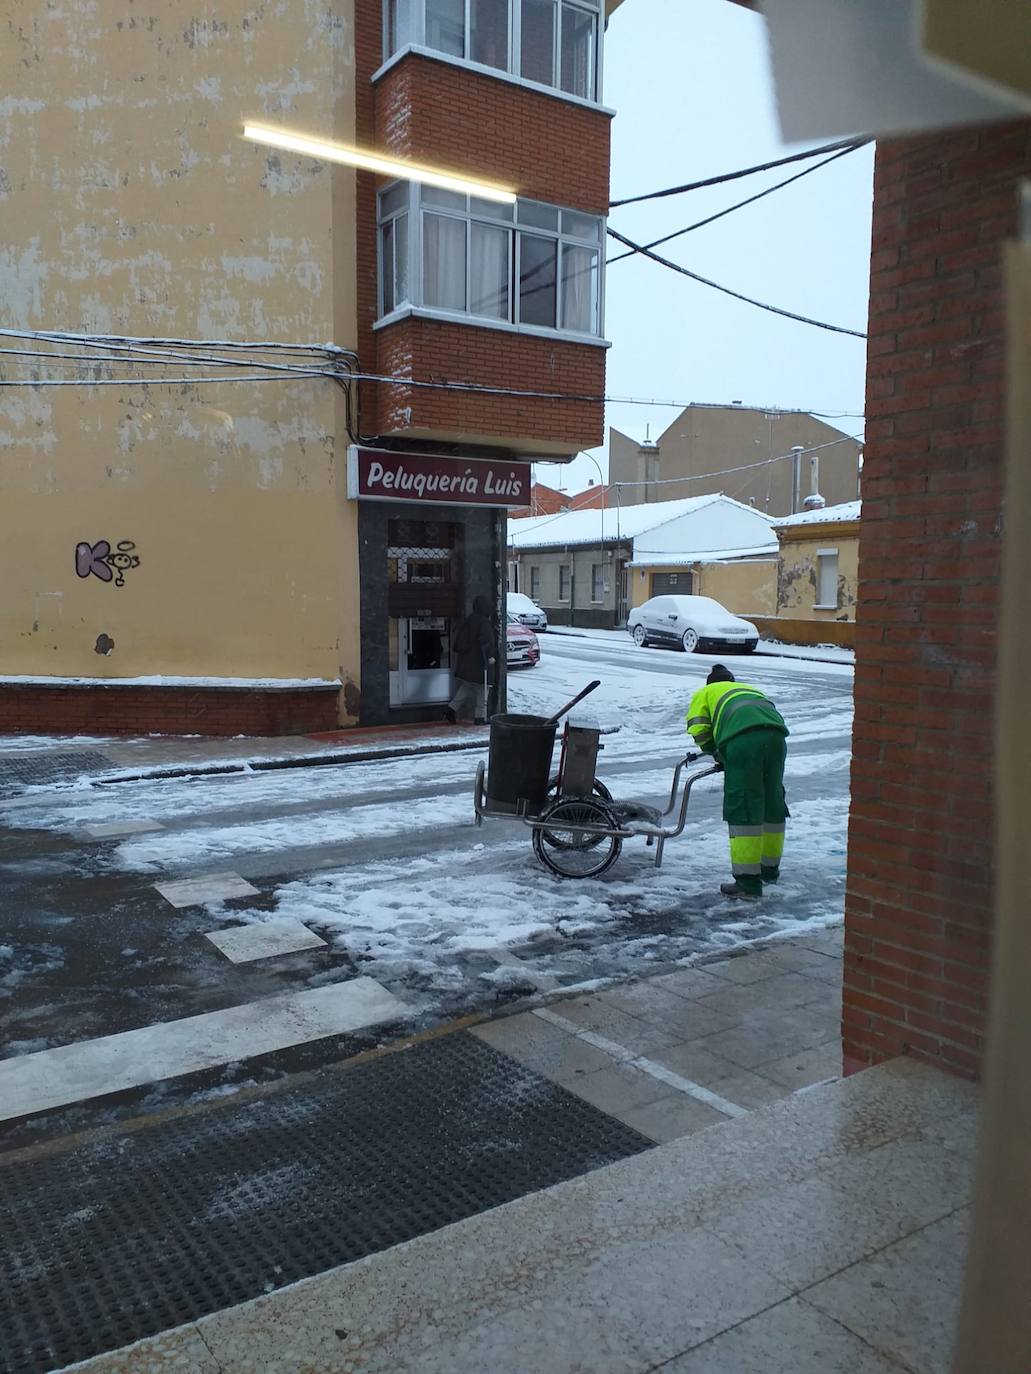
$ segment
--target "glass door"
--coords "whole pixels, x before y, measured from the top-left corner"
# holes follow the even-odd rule
[[[388,632],[391,706],[398,707],[447,703],[451,695],[451,640],[461,602],[460,556],[461,552],[461,525],[445,522],[390,520],[388,528]]]

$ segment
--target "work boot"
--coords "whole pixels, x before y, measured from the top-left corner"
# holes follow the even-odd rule
[[[738,881],[733,881],[720,884],[721,894],[728,898],[752,902],[759,901],[761,897],[761,891],[752,891],[742,887]]]
[[[761,879],[764,885],[777,882],[779,877],[779,866],[771,867],[764,865],[761,870]]]
[[[451,724],[457,723],[457,718],[454,710],[450,705],[445,708],[444,717],[447,722]]]

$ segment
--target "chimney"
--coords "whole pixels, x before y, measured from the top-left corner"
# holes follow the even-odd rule
[[[819,456],[814,452],[810,457],[810,493],[805,499],[803,506],[804,510],[823,509],[826,505],[826,501],[819,492]]]

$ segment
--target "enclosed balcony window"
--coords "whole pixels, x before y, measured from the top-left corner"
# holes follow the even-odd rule
[[[598,217],[530,201],[507,206],[453,192],[397,182],[379,195],[380,313],[383,318],[407,304],[451,316],[464,316],[531,330],[550,330],[597,337],[601,334],[602,258],[603,221]]]
[[[603,26],[601,0],[385,0],[384,39],[388,58],[411,44],[421,45],[451,57],[490,68],[591,101],[599,99],[600,40]]]

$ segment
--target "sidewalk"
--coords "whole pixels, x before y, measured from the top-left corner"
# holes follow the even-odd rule
[[[0,802],[30,789],[211,773],[312,766],[340,762],[354,762],[486,748],[489,734],[484,726],[434,723],[413,726],[347,729],[309,736],[220,738],[195,736],[95,737],[0,736]]]
[[[946,1374],[961,1273],[978,1097],[976,1087],[905,1059],[841,1080],[834,1031],[840,973],[840,928],[588,995],[556,998],[474,1028],[470,1037],[527,1073],[556,1085],[571,1117],[594,1108],[659,1144],[486,1210],[471,1203],[463,1217],[407,1240],[219,1312],[203,1307],[187,1325],[77,1367],[95,1374],[140,1374],[144,1369],[209,1374],[616,1374]],[[468,1149],[429,1167],[444,1185],[482,1151],[477,1107],[465,1122]],[[522,1157],[518,1098],[536,1100],[525,1076],[506,1109],[512,1162]],[[259,1201],[265,1263],[274,1262],[278,1232],[273,1194]],[[462,1132],[462,1099],[448,1092],[446,1117]],[[175,1252],[155,1236],[165,1274],[177,1271]],[[354,1229],[326,1212],[321,1230]],[[489,1154],[504,1173],[506,1153],[494,1139]]]

